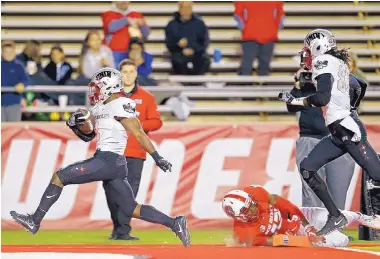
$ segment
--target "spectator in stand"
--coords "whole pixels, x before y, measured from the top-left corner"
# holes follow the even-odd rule
[[[66,81],[70,79],[73,72],[72,66],[66,61],[65,60],[65,55],[63,49],[58,45],[51,47],[50,60],[48,64],[44,69],[45,74],[52,80],[56,82],[59,85],[63,85],[67,82]]]
[[[29,75],[32,75],[38,72],[43,72],[43,69],[41,63],[41,42],[32,39],[26,42],[25,47],[22,53],[18,54],[16,58],[21,62],[26,69]]]
[[[174,17],[168,24],[165,29],[165,44],[171,54],[172,72],[173,74],[182,75],[203,75],[210,69],[210,61],[206,51],[209,44],[209,38],[208,29],[200,16],[193,14],[193,2],[181,1],[179,4],[179,11],[174,13]]]
[[[143,42],[140,38],[134,37],[136,38],[131,38],[129,46],[129,51],[127,54],[128,59],[132,60],[135,64],[137,68],[139,84],[143,86],[155,86],[158,84],[153,79],[148,76],[152,73],[152,68],[153,56],[145,51]]]
[[[5,92],[1,94],[1,122],[12,122],[21,121],[21,107],[22,93],[24,92],[24,88],[29,84],[29,78],[25,69],[21,62],[16,59],[16,51],[15,47],[14,42],[10,41],[2,41],[2,50],[1,69],[1,73],[2,83],[1,87],[14,87],[16,92]]]
[[[234,3],[235,7],[234,18],[237,22],[237,26],[242,32],[242,50],[243,48],[242,59],[239,74],[242,75],[252,75],[252,68],[254,60],[258,57],[258,76],[267,76],[270,72],[270,64],[273,54],[275,42],[278,40],[278,31],[283,28],[284,14],[283,5],[282,1],[269,1],[264,2],[258,1],[235,1]]]
[[[127,58],[127,54],[130,38],[135,37],[145,38],[146,40],[150,32],[150,30],[147,25],[143,16],[140,12],[136,12],[129,9],[129,1],[115,1],[112,5],[111,10],[106,11],[102,13],[102,19],[103,27],[105,38],[105,42],[111,49],[113,53],[115,61],[115,64],[119,64],[123,59]]]
[[[95,72],[103,67],[115,67],[115,63],[112,52],[108,46],[103,44],[100,33],[96,29],[88,32],[84,41],[81,52],[79,60],[79,64],[78,73],[83,75],[86,79],[90,79],[95,73]]]

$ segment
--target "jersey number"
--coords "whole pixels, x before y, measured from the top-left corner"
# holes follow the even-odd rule
[[[340,92],[345,93],[349,91],[349,85],[347,81],[346,82],[347,76],[347,71],[348,71],[345,66],[341,65],[339,67],[338,75],[337,88]]]

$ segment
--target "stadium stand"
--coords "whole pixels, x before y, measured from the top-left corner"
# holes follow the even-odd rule
[[[215,83],[217,87],[227,86],[221,89],[194,88],[190,86],[186,88],[180,87],[162,90],[167,95],[160,95],[160,87],[151,89],[160,101],[173,92],[181,92],[197,103],[192,109],[193,114],[215,114],[221,112],[236,114],[262,114],[267,111],[276,114],[285,114],[285,107],[276,101],[277,90],[291,87],[294,73],[297,69],[299,63],[293,59],[301,47],[303,38],[308,31],[316,27],[331,29],[336,36],[340,47],[350,47],[359,57],[359,67],[365,74],[371,85],[361,111],[370,114],[380,114],[380,94],[377,88],[380,84],[380,2],[340,2],[336,1],[322,2],[285,2],[285,29],[280,32],[280,40],[276,45],[274,58],[272,62],[272,76],[262,78],[237,76],[236,71],[240,62],[240,34],[233,19],[233,4],[229,2],[195,2],[194,12],[201,14],[210,30],[211,43],[208,52],[211,57],[214,49],[220,49],[223,54],[223,63],[212,63],[210,72],[204,77],[169,76],[170,62],[167,60],[163,29],[171,18],[173,12],[177,10],[177,4],[173,2],[132,2],[130,7],[143,13],[152,31],[145,48],[154,56],[153,71],[152,75],[163,84],[174,85],[181,83],[209,85]],[[2,1],[2,38],[16,41],[18,52],[22,51],[24,43],[31,38],[43,41],[43,64],[46,65],[51,46],[60,43],[73,67],[77,67],[81,43],[89,29],[101,29],[100,13],[110,8],[110,2],[12,2]],[[244,89],[233,87],[242,83],[252,83],[253,86]],[[160,106],[162,111],[170,112],[166,106]],[[266,85],[262,87],[256,86],[264,81]]]

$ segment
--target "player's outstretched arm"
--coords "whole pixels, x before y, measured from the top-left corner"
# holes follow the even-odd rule
[[[88,142],[92,140],[96,135],[95,131],[94,131],[89,134],[85,134],[83,133],[79,130],[77,125],[78,125],[84,122],[88,117],[84,116],[81,112],[77,110],[77,111],[72,114],[66,122],[66,125],[82,140],[86,142]],[[87,114],[90,115],[90,113]]]
[[[166,172],[167,170],[171,171],[171,169],[172,165],[166,160],[161,157],[156,150],[153,145],[151,141],[142,128],[141,124],[137,118],[124,118],[118,121],[122,124],[126,131],[130,132],[138,141],[143,148],[150,154],[155,161],[157,166],[161,169]]]

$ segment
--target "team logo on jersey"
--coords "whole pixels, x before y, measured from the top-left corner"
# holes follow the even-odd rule
[[[136,112],[136,108],[134,107],[129,103],[128,104],[124,104],[123,107],[126,112],[130,113],[134,113]]]
[[[262,225],[260,227],[260,232],[265,232],[265,227],[266,226]]]
[[[328,63],[328,61],[326,60],[324,61],[317,61],[317,63],[313,66],[318,70],[319,70],[325,67],[327,67]]]

